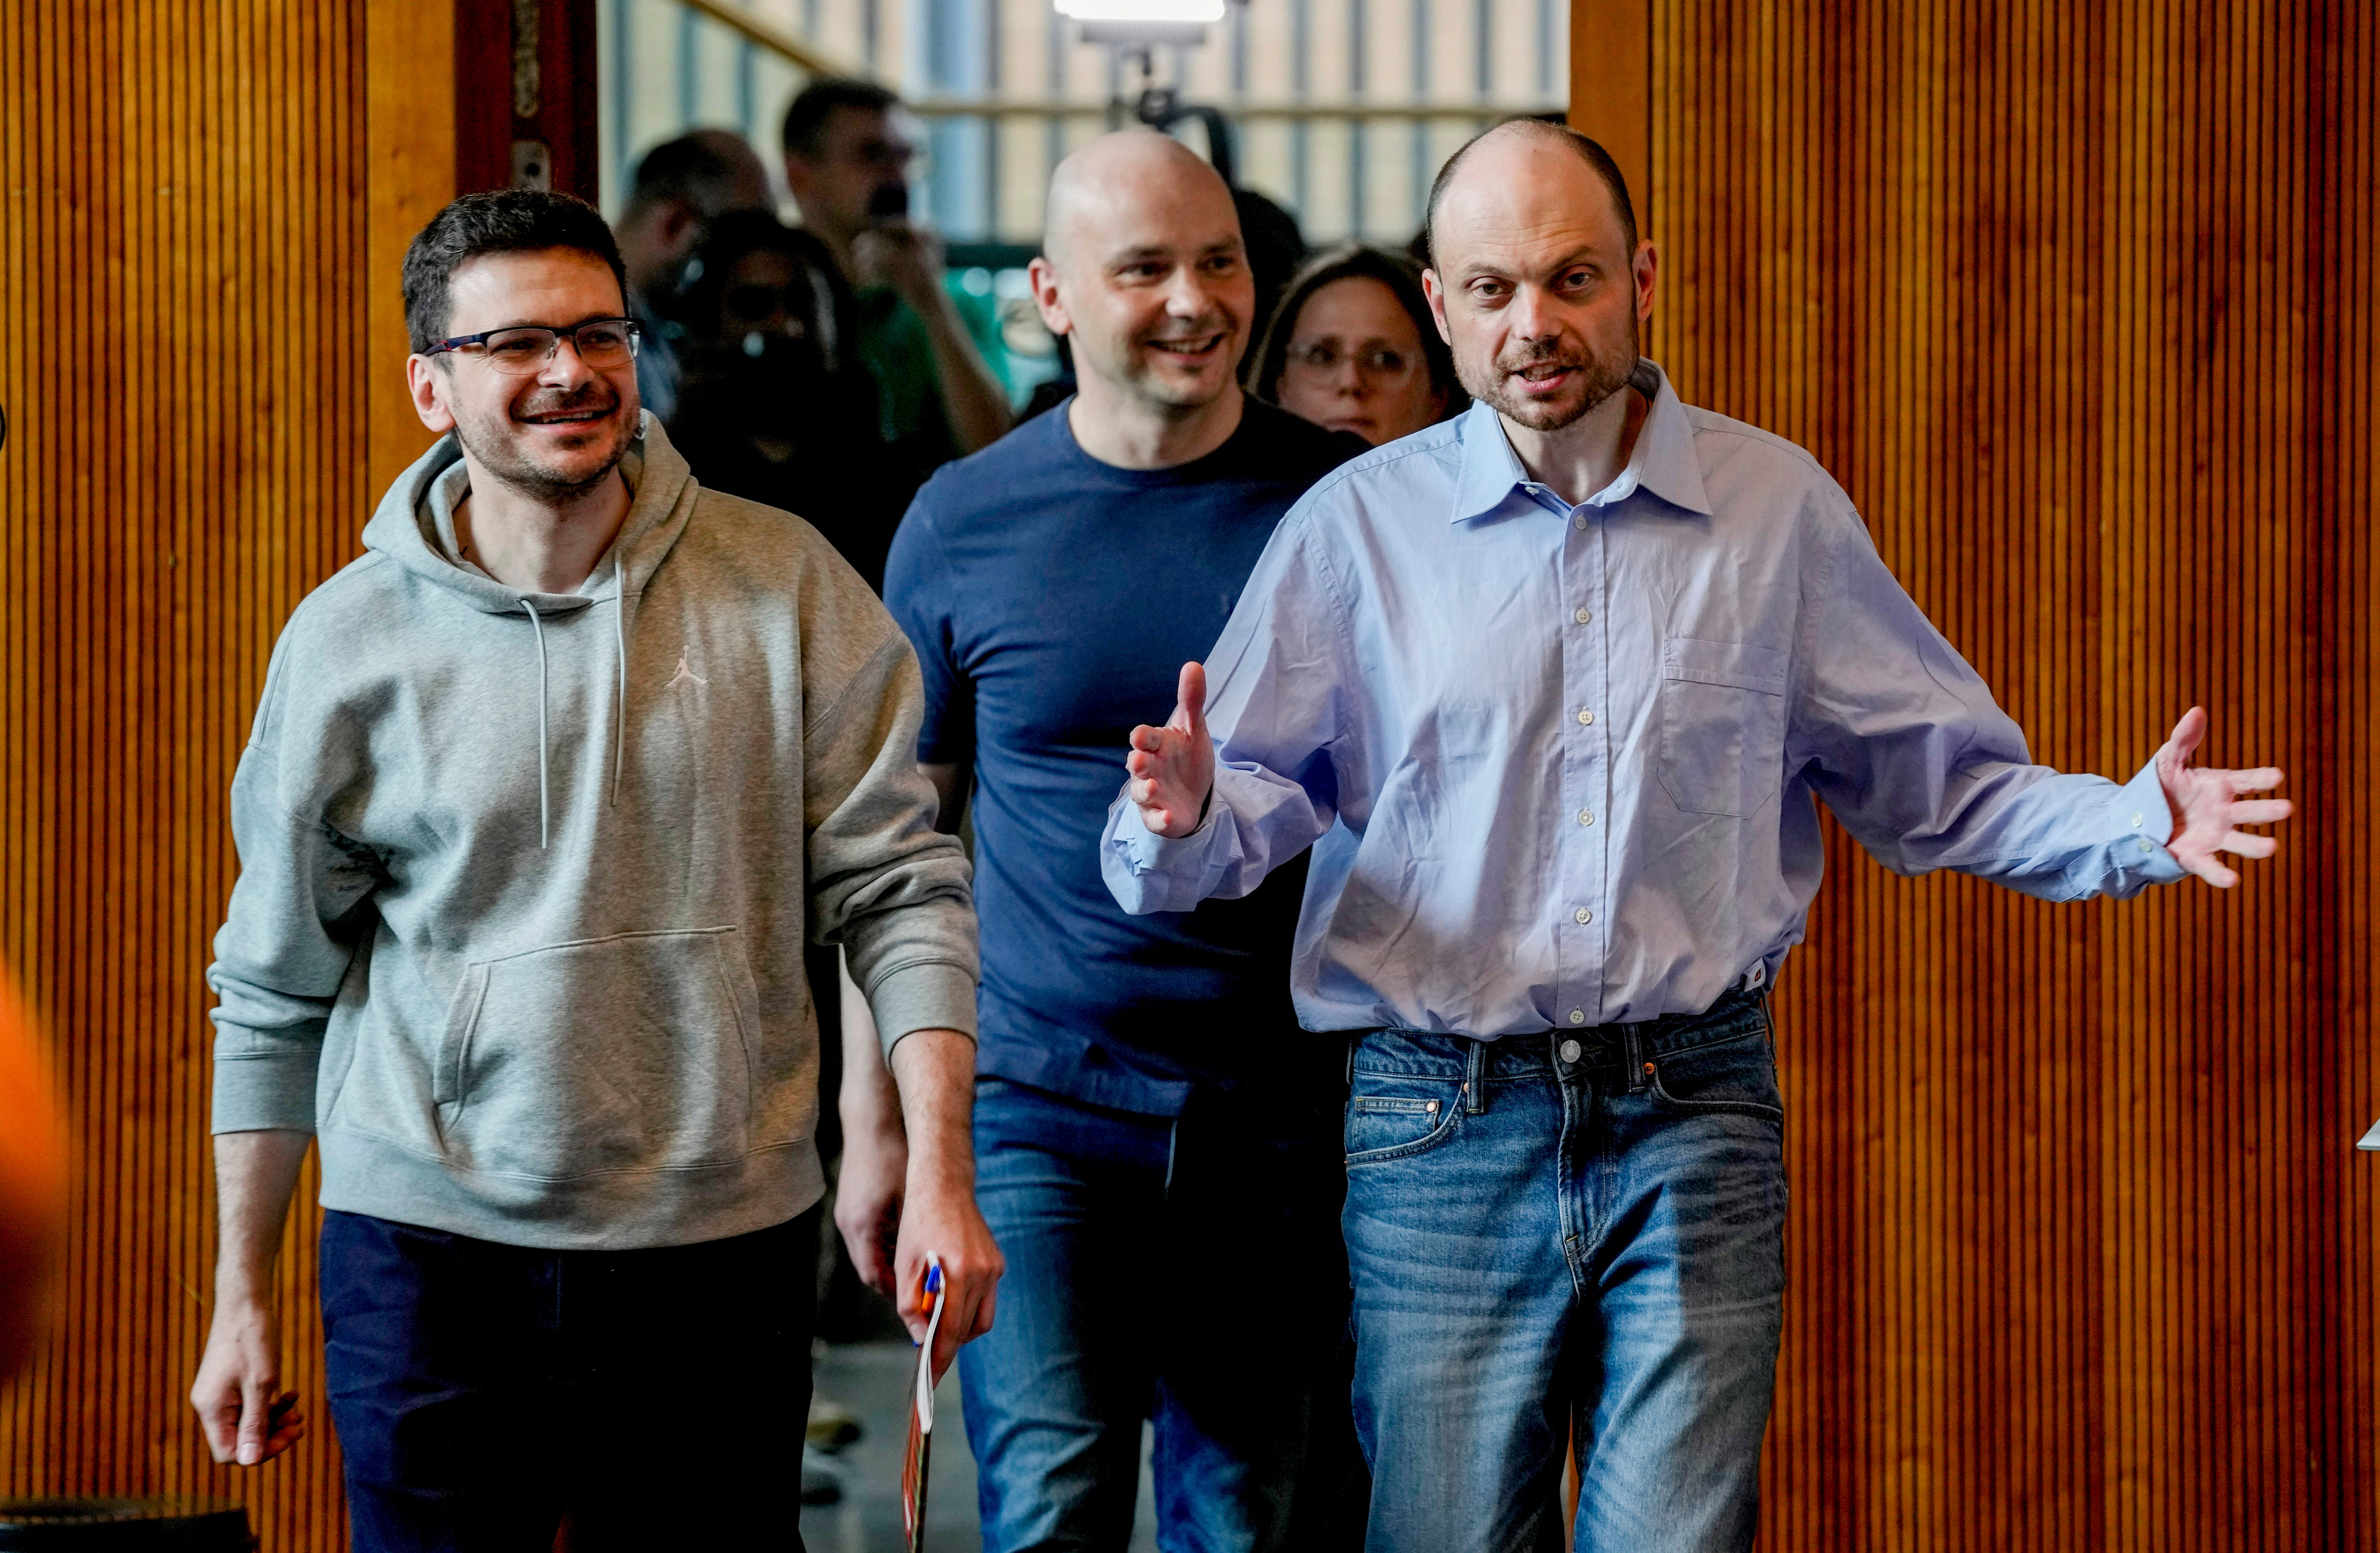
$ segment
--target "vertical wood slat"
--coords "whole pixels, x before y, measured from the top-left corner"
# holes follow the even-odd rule
[[[310,1164],[281,1261],[285,1376],[312,1421],[312,1438],[268,1469],[244,1474],[212,1464],[184,1399],[204,1339],[213,1250],[205,1117],[211,1035],[201,974],[235,869],[225,804],[273,638],[297,599],[355,552],[370,499],[426,440],[403,400],[395,263],[411,234],[454,192],[453,49],[433,7],[339,0],[20,0],[0,7],[0,401],[10,425],[0,456],[0,950],[51,1026],[75,1134],[74,1220],[50,1343],[0,1396],[0,1493],[187,1493],[246,1498],[267,1550],[344,1547],[338,1458],[323,1403],[311,1249],[318,1220]]]
[[[1987,677],[2049,764],[2129,777],[2193,699],[2215,715],[2209,758],[2280,763],[2301,807],[2281,855],[2228,896],[2188,883],[2136,903],[2050,907],[1960,879],[1892,880],[1831,831],[1829,880],[1778,993],[1793,1204],[1789,1328],[1766,1467],[1766,1546],[1778,1548],[2320,1548],[2379,1546],[2371,1161],[2350,1147],[2380,1102],[2364,958],[2375,846],[2356,806],[2368,770],[2380,574],[2372,559],[2378,53],[2368,6],[2241,0],[1977,6],[1934,0],[1651,0],[1649,229],[1665,256],[1650,348],[1689,397],[1809,446],[1859,503],[1889,565]],[[1627,6],[1583,0],[1573,10],[1579,58],[1597,17]]]

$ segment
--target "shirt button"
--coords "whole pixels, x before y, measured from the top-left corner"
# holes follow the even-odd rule
[[[1569,1014],[1569,1020],[1573,1025],[1582,1025],[1585,1022],[1586,1016],[1583,1009],[1573,1008]]]
[[[1581,907],[1574,912],[1574,921],[1582,926],[1592,922],[1593,913],[1588,909]]]
[[[1572,522],[1575,528],[1583,530],[1588,527],[1588,518],[1582,514],[1573,516]]]
[[[1577,722],[1583,725],[1591,725],[1594,720],[1592,710],[1585,709],[1581,709],[1576,714]]]
[[[1583,826],[1591,826],[1594,822],[1594,817],[1591,811],[1586,809],[1581,809],[1577,814],[1578,822]]]
[[[1584,625],[1589,624],[1592,618],[1591,612],[1584,607],[1575,612],[1574,619],[1577,624]]]
[[[1566,1062],[1576,1063],[1582,1052],[1582,1048],[1579,1042],[1573,1039],[1564,1040],[1560,1049],[1560,1059]]]
[[[2137,813],[2131,817],[2131,824],[2132,828],[2139,829],[2143,823],[2144,815]]]

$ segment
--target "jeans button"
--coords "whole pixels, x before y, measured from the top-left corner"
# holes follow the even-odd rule
[[[1578,1062],[1582,1049],[1580,1043],[1574,1039],[1566,1039],[1560,1048],[1560,1054],[1563,1062],[1572,1063]]]

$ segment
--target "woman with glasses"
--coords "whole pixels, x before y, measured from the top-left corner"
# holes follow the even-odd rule
[[[1318,425],[1354,432],[1376,445],[1411,434],[1460,410],[1468,402],[1456,379],[1451,353],[1435,328],[1418,277],[1407,261],[1378,249],[1352,245],[1319,254],[1293,278],[1257,354],[1250,386],[1255,394]]]

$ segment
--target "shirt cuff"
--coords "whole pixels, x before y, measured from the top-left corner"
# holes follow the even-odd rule
[[[921,1029],[950,1029],[974,1038],[978,1031],[975,979],[967,968],[946,962],[929,961],[903,965],[880,978],[868,997],[877,1025],[881,1049],[888,1058],[894,1045],[906,1035]]]
[[[2119,836],[2110,848],[2117,879],[2108,893],[2128,894],[2146,884],[2172,882],[2185,877],[2187,872],[2165,847],[2172,832],[2172,812],[2152,758],[2115,795],[2112,816]]]
[[[1150,830],[1136,807],[1126,798],[1122,805],[1115,831],[1126,857],[1139,872],[1166,872],[1182,858],[1204,853],[1226,803],[1220,792],[1210,792],[1205,816],[1195,831],[1181,838],[1166,838]]]

